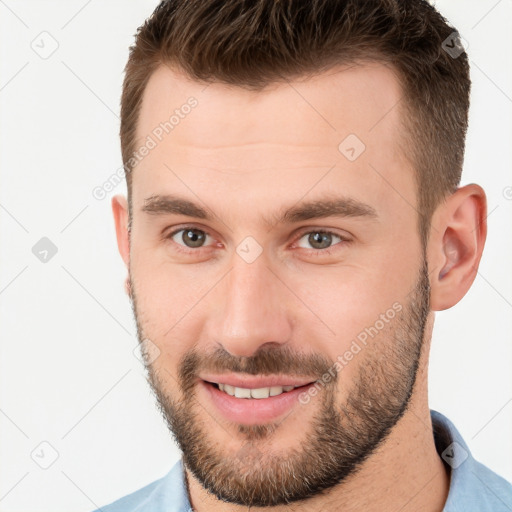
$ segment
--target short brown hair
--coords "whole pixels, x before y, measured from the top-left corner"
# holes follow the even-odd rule
[[[455,29],[425,0],[163,0],[138,31],[126,65],[121,104],[121,146],[127,181],[131,217],[131,174],[130,159],[135,149],[137,124],[144,91],[150,76],[162,64],[173,65],[198,82],[220,82],[258,91],[270,84],[318,74],[340,64],[378,60],[393,67],[402,85],[402,122],[405,134],[404,153],[415,167],[418,196],[418,224],[423,246],[427,243],[432,213],[444,198],[455,191],[459,184],[462,170],[469,104],[470,82],[467,54],[460,47],[458,52],[445,51],[460,43]]]

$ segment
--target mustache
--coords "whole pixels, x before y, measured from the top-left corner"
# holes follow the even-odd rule
[[[200,372],[215,373],[224,373],[228,372],[255,375],[285,374],[284,375],[317,380],[327,373],[334,363],[322,354],[298,352],[293,350],[288,346],[279,346],[275,347],[262,345],[252,356],[234,356],[221,347],[210,352],[198,351],[193,349],[185,354],[179,362],[179,379],[185,392],[194,386]],[[338,378],[337,373],[331,383],[335,383]]]

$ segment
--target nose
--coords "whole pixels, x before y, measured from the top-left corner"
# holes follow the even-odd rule
[[[235,253],[230,271],[215,290],[215,296],[211,298],[215,302],[214,314],[209,320],[209,339],[214,341],[234,356],[245,357],[252,356],[263,344],[284,344],[291,338],[292,324],[291,312],[288,308],[290,297],[286,295],[287,290],[268,266],[265,258],[261,257],[249,264]]]

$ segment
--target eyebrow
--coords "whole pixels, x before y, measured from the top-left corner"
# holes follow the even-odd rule
[[[340,217],[365,218],[371,220],[379,219],[375,209],[371,206],[353,198],[328,196],[326,197],[299,203],[268,217],[264,217],[263,222],[268,225],[283,223],[295,223],[307,220],[331,217]],[[212,221],[216,216],[210,210],[182,197],[171,195],[154,195],[145,199],[142,211],[152,215],[177,214]]]

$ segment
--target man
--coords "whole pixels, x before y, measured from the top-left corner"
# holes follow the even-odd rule
[[[261,508],[271,511],[399,511],[512,510],[512,485],[476,461],[451,421],[427,406],[428,358],[435,312],[450,308],[463,298],[475,278],[486,238],[486,196],[479,185],[460,186],[470,89],[468,61],[455,31],[428,2],[388,0],[307,1],[164,1],[138,32],[126,69],[121,108],[121,142],[129,195],[112,200],[119,249],[129,271],[127,282],[151,386],[183,456],[167,476],[106,507],[102,511],[238,511]]]

